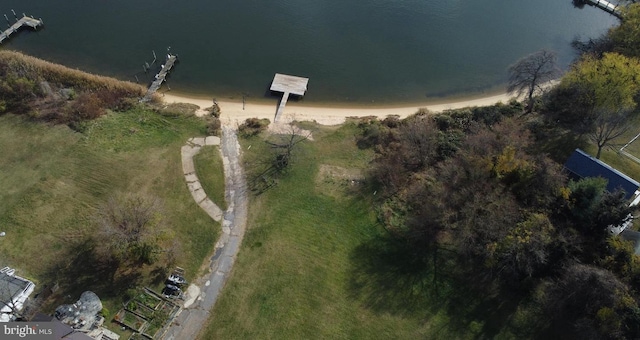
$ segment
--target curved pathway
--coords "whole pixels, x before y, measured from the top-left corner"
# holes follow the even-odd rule
[[[220,137],[210,136],[210,137],[202,138],[195,137],[188,140],[186,145],[184,145],[181,149],[183,171],[188,188],[192,196],[198,205],[213,219],[218,222],[220,222],[222,217],[222,211],[214,202],[209,199],[201,185],[196,173],[193,157],[198,153],[203,146],[220,146]]]
[[[185,307],[173,321],[161,339],[170,340],[186,340],[195,339],[201,330],[206,325],[212,309],[230,273],[240,246],[245,231],[247,216],[247,206],[246,183],[243,170],[240,163],[240,147],[235,130],[224,125],[223,130],[223,136],[220,142],[223,159],[225,178],[225,197],[228,203],[228,208],[221,216],[223,232],[215,246],[215,255],[211,258],[210,272],[198,280],[200,284],[200,294],[192,303],[188,300],[189,304],[185,303]],[[206,197],[195,174],[192,157],[205,145],[215,145],[216,139],[211,137],[205,138],[191,138],[182,150],[183,171],[191,193],[196,201],[215,220],[217,215],[215,208],[220,209]],[[189,291],[198,291],[190,287]]]

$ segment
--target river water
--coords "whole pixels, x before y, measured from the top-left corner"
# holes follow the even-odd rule
[[[275,72],[310,77],[308,92],[303,101],[349,103],[405,103],[462,94],[486,92],[504,87],[507,67],[521,57],[543,48],[557,51],[561,65],[566,68],[575,56],[569,45],[574,38],[597,37],[617,22],[617,18],[592,7],[574,8],[570,0],[274,0],[267,1],[249,0],[223,1],[219,0],[1,0],[0,14],[5,13],[12,19],[11,9],[44,19],[45,28],[35,33],[23,31],[1,47],[16,50],[75,68],[134,81],[149,82],[153,75],[143,73],[143,63],[153,61],[152,50],[162,59],[168,46],[181,59],[168,79],[170,90],[209,96],[264,98]]]

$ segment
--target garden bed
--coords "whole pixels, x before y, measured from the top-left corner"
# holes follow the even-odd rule
[[[125,309],[121,309],[114,317],[114,321],[136,332],[142,332],[148,327],[148,322],[143,318],[137,315],[136,314]]]
[[[127,304],[126,309],[131,312],[133,312],[138,315],[148,320],[154,317],[155,310],[149,307],[141,302],[136,300],[132,300]]]
[[[160,297],[154,295],[146,290],[143,290],[134,298],[142,304],[151,309],[156,310],[159,308],[163,301]]]

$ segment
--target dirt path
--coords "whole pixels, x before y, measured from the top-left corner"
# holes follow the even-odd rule
[[[240,161],[240,148],[235,129],[225,126],[223,130],[223,136],[221,140],[221,148],[223,159],[225,178],[225,197],[228,203],[228,208],[224,213],[222,221],[223,232],[215,246],[215,253],[211,260],[209,273],[198,279],[200,292],[198,297],[176,317],[162,338],[168,340],[188,340],[195,339],[203,327],[206,327],[210,312],[216,302],[218,297],[228,278],[239,250],[246,226],[248,201],[246,189],[246,183]]]

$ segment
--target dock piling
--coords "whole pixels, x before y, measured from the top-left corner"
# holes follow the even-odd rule
[[[173,55],[168,52],[167,57],[165,64],[161,68],[158,74],[155,75],[155,79],[152,83],[144,97],[140,99],[140,102],[146,102],[150,101],[154,93],[161,87],[162,83],[166,81],[166,78],[177,60],[177,55]],[[168,91],[172,89],[167,85]]]
[[[5,19],[6,17],[9,27],[4,32],[0,33],[0,43],[9,38],[9,36],[19,30],[21,27],[26,26],[33,28],[31,29],[36,29],[44,23],[41,21],[25,15],[20,19],[16,21],[13,25],[11,25],[5,13]],[[11,11],[15,14],[15,11]]]

